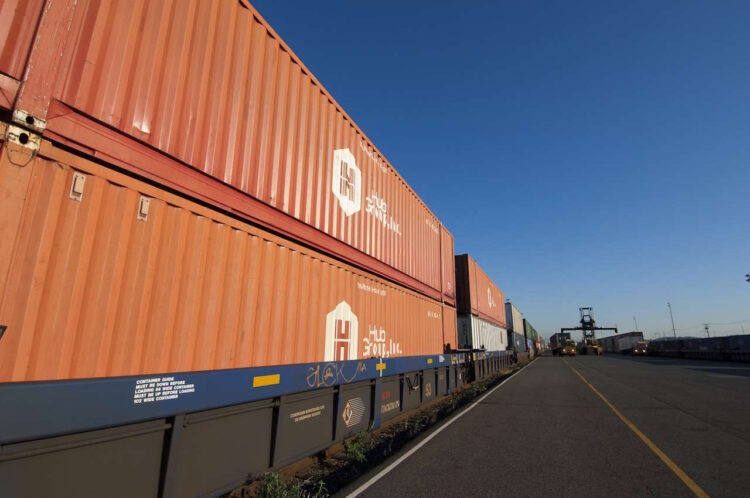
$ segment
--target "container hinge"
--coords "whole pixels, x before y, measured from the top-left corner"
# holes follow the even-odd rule
[[[11,163],[17,166],[24,167],[36,156],[41,144],[41,137],[22,128],[12,125],[8,125],[5,136],[5,142],[15,145],[8,148],[8,157]]]
[[[70,199],[81,202],[84,191],[84,187],[86,179],[86,175],[81,173],[75,172],[72,179],[70,191],[69,195]]]
[[[143,221],[147,221],[149,211],[150,203],[150,198],[142,195],[140,198],[137,216],[137,220]]]
[[[37,132],[42,133],[46,128],[46,119],[37,118],[33,116],[29,113],[22,110],[18,109],[13,111],[13,115],[12,118],[14,122]]]

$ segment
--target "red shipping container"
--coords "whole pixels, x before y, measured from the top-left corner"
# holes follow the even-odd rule
[[[472,314],[501,327],[505,329],[506,323],[504,294],[473,259],[467,254],[455,256],[456,300],[456,308],[458,314]]]
[[[453,284],[441,269],[441,223],[310,72],[250,5],[236,0],[132,1],[48,0],[13,110],[13,120],[49,137],[116,164],[221,209],[232,212],[437,299],[444,294],[450,303],[453,290],[442,287]],[[33,32],[32,15],[17,15],[4,23],[20,33]],[[8,55],[8,64],[16,68],[23,57]],[[12,53],[24,53],[25,36]],[[20,74],[15,68],[9,75],[17,79]]]
[[[442,304],[285,239],[55,147],[43,140],[38,155],[31,156],[25,147],[5,142],[0,159],[0,323],[7,327],[0,343],[0,382],[65,379],[234,368],[385,357],[439,354],[443,352]]]

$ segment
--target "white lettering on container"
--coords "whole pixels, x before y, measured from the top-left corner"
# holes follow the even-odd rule
[[[364,348],[363,358],[374,357],[386,358],[403,354],[399,343],[395,342],[390,339],[386,339],[386,333],[385,329],[374,326],[370,326],[368,336],[363,338]]]
[[[357,282],[357,288],[363,291],[369,292],[382,297],[386,297],[386,290],[375,287],[368,284],[364,282]]]
[[[370,214],[387,229],[400,236],[401,236],[400,226],[393,216],[388,214],[388,207],[385,199],[375,192],[373,191],[370,195],[365,198],[366,202],[366,213]]]

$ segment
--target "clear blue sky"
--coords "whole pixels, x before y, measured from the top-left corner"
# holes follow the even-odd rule
[[[454,234],[457,253],[470,252],[543,335],[577,323],[579,306],[593,306],[598,323],[632,330],[633,314],[650,337],[671,329],[666,302],[671,301],[681,335],[701,335],[703,322],[750,321],[750,286],[742,276],[750,270],[750,2],[636,1],[395,2],[254,0],[256,7]],[[712,326],[712,332],[726,334],[741,328],[737,326]]]

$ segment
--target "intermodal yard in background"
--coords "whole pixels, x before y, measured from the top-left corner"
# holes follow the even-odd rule
[[[447,397],[519,369],[468,409],[457,412],[350,487],[350,492],[371,495],[680,495],[688,493],[742,496],[750,487],[745,467],[750,458],[748,369],[743,364],[750,346],[740,338],[711,343],[672,341],[648,346],[649,357],[552,357],[532,320],[509,301],[497,281],[469,254],[455,255],[453,235],[247,0],[148,2],[77,0],[1,0],[0,5],[0,337],[0,496],[113,496],[132,497],[217,496],[327,450],[364,431],[372,431]],[[600,353],[593,336],[586,351]],[[736,361],[700,363],[688,358]]]

